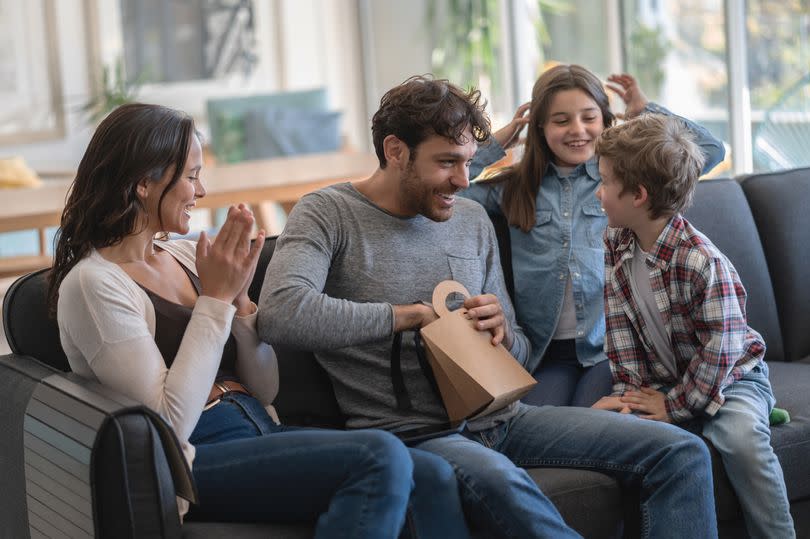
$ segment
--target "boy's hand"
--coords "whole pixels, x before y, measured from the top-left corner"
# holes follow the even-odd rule
[[[617,396],[605,396],[591,406],[592,408],[618,412],[626,414],[631,413],[631,409],[626,404],[621,401],[621,397]]]
[[[626,107],[623,119],[628,120],[640,114],[649,101],[640,88],[635,78],[631,75],[624,73],[610,75],[607,80],[608,81],[607,88],[617,94],[624,102]]]
[[[643,387],[638,391],[628,391],[621,398],[621,402],[624,403],[633,411],[641,412],[640,417],[644,419],[648,419],[671,423],[671,420],[667,414],[665,396],[662,392],[656,390],[648,387]]]
[[[506,126],[493,133],[493,136],[502,148],[506,150],[515,145],[519,140],[518,135],[529,120],[529,115],[526,113],[529,111],[531,103],[529,102],[523,104],[517,109],[513,118]]]

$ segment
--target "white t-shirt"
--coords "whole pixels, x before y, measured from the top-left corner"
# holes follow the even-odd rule
[[[630,270],[630,285],[633,296],[639,307],[640,313],[646,325],[653,349],[659,360],[673,378],[677,378],[677,366],[669,335],[666,330],[665,323],[656,303],[650,282],[650,271],[646,264],[647,253],[641,249],[638,241],[636,239]]]

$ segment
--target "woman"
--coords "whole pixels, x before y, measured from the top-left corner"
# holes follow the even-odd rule
[[[256,338],[256,306],[246,295],[265,238],[262,230],[251,246],[252,214],[242,205],[230,208],[226,222],[213,242],[202,232],[198,243],[154,239],[159,235],[189,232],[190,211],[206,192],[200,177],[203,151],[192,118],[180,112],[156,105],[132,104],[117,108],[99,125],[80,164],[62,218],[49,289],[51,307],[56,307],[61,341],[73,370],[151,407],[170,423],[182,445],[198,487],[200,503],[189,512],[188,519],[228,521],[297,521],[317,519],[316,537],[398,537],[415,479],[411,530],[418,535],[462,537],[467,535],[451,465],[429,453],[406,449],[393,435],[380,431],[338,431],[291,429],[279,425],[271,403],[278,390],[277,362],[271,347]]]

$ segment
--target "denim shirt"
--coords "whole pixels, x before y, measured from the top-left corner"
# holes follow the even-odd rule
[[[536,200],[536,221],[530,232],[524,232],[517,227],[510,227],[516,318],[531,342],[532,353],[525,367],[531,372],[537,368],[556,329],[563,305],[566,281],[570,274],[576,313],[576,351],[579,362],[586,368],[607,359],[603,351],[605,330],[604,305],[604,250],[602,237],[607,224],[607,219],[595,194],[601,180],[598,169],[598,160],[595,156],[588,161],[575,167],[567,176],[561,176],[556,166],[549,165],[543,178]],[[479,202],[488,212],[502,214],[501,203],[503,184],[472,183],[461,195]],[[694,134],[706,157],[704,172],[712,168],[724,158],[724,146],[704,128],[681,117]],[[470,177],[476,177],[485,166],[503,157],[506,152],[492,139],[480,147],[471,166]],[[668,110],[649,102],[644,111],[672,115]]]

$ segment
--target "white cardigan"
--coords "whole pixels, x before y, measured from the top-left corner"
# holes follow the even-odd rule
[[[232,331],[237,344],[236,372],[239,379],[265,406],[273,418],[278,419],[271,403],[278,393],[278,367],[273,349],[258,339],[256,332],[256,313],[245,317],[235,317],[236,307],[211,297],[200,296],[197,300],[177,354],[169,369],[155,342],[155,310],[147,294],[125,271],[94,250],[70,271],[60,285],[57,315],[61,342],[73,371],[126,395],[156,411],[171,425],[181,443],[184,454],[191,467],[195,450],[188,440],[200,417],[216,375],[225,343]],[[186,240],[154,242],[196,275],[196,243]]]

